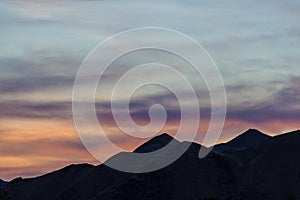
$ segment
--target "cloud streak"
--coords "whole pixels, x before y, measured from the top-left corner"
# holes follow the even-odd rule
[[[300,110],[299,106],[300,96],[300,80],[297,76],[290,79],[289,85],[277,91],[262,102],[245,102],[230,104],[229,102],[227,118],[249,122],[253,122],[279,120],[295,120],[300,119]],[[4,111],[0,115],[3,119],[11,117],[26,118],[53,118],[72,119],[72,114],[71,101],[36,102],[24,101],[0,101],[0,109]],[[129,106],[131,115],[135,120],[144,122],[149,120],[149,115],[148,113],[150,106],[158,103],[164,106],[167,112],[170,121],[179,121],[181,111],[176,97],[171,93],[161,93],[163,94],[151,95],[143,95],[132,99]],[[100,101],[95,104],[98,116],[103,119],[103,121],[111,123],[113,120],[111,110],[111,106],[109,101]],[[210,105],[203,104],[199,106],[201,115],[206,118],[210,118]],[[126,107],[126,102],[122,100],[118,100],[116,103],[119,112],[123,112]],[[35,88],[30,84],[34,85],[34,81],[23,85],[20,90],[23,91],[29,88]],[[51,84],[56,82],[58,88],[60,84],[58,80],[43,80],[50,85],[54,87],[56,86]],[[238,93],[246,87],[238,86],[232,89],[233,92]],[[19,91],[19,88],[15,89],[6,89],[9,91]],[[72,81],[63,79],[62,82],[70,83]],[[190,109],[195,109],[191,107]]]

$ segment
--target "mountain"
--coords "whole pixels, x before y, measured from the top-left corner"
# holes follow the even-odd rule
[[[214,146],[213,150],[217,152],[223,152],[229,150],[242,150],[247,148],[256,146],[272,138],[271,137],[271,136],[265,134],[255,129],[250,129],[230,141],[226,143],[219,144],[215,146]]]
[[[138,174],[121,172],[110,168],[105,165],[94,166],[86,164],[69,166],[62,169],[40,177],[28,179],[18,179],[9,183],[4,189],[11,197],[12,200],[36,200],[40,199],[47,200],[61,200],[65,199],[72,200],[133,199],[189,199],[193,200],[210,199],[230,199],[261,200],[268,199],[277,200],[300,199],[300,195],[299,191],[300,185],[300,131],[296,131],[273,137],[260,143],[254,142],[254,146],[233,151],[225,151],[220,154],[212,151],[207,157],[199,160],[198,155],[201,145],[189,142],[180,142],[176,141],[174,148],[183,148],[187,143],[191,145],[185,153],[177,160],[165,168],[152,172]],[[171,141],[172,137],[165,134],[153,138],[136,149],[135,152],[147,152]],[[122,159],[122,156],[116,155],[114,159]],[[172,154],[172,148],[169,153]]]
[[[7,183],[7,182],[0,179],[0,188],[4,187]]]
[[[295,131],[277,136],[271,139],[255,148],[255,155],[251,161],[244,168],[240,175],[244,177],[243,181],[241,183],[241,187],[246,188],[249,195],[249,199],[256,199],[257,196],[265,197],[265,199],[300,199],[300,149],[300,131]]]
[[[78,200],[117,199],[166,199],[164,198],[176,199],[177,195],[191,199],[197,196],[209,197],[215,194],[220,194],[217,189],[213,188],[214,183],[221,179],[225,184],[223,187],[229,188],[230,178],[230,168],[228,162],[218,155],[212,152],[205,158],[199,161],[198,156],[201,145],[195,143],[183,142],[174,141],[174,148],[184,148],[187,144],[191,145],[184,155],[170,165],[160,170],[152,172],[138,174],[121,172],[110,168],[105,165],[94,166],[86,165],[72,165],[62,169],[40,177],[29,179],[18,180],[7,185],[5,189],[11,196],[12,200],[37,200],[41,199],[46,200],[74,199]],[[171,141],[172,137],[166,134],[154,137],[154,138],[137,148],[135,152],[147,152]],[[207,184],[211,185],[211,189],[202,191],[194,190],[187,193],[194,181],[202,189]],[[113,159],[122,159],[122,154],[116,154]],[[209,184],[205,180],[211,180]]]

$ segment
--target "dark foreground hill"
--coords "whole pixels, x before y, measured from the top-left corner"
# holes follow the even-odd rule
[[[4,189],[10,196],[12,200],[74,200],[127,199],[189,199],[193,200],[208,199],[248,199],[263,200],[267,199],[278,200],[300,199],[300,132],[296,131],[271,138],[263,139],[253,139],[257,134],[250,135],[253,141],[259,141],[250,144],[246,142],[246,146],[237,148],[233,145],[232,149],[226,147],[226,151],[218,151],[212,152],[206,157],[202,159],[197,158],[201,145],[193,143],[183,156],[170,165],[158,171],[140,174],[126,173],[114,170],[104,165],[96,166],[85,164],[73,165],[40,177],[29,179],[18,179],[9,183]],[[138,148],[135,152],[149,152],[167,144],[172,138],[165,134],[152,139]],[[187,142],[175,142],[176,148],[181,148]],[[118,154],[113,158],[118,160]]]

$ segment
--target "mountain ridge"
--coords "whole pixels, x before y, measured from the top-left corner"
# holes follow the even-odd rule
[[[46,200],[81,199],[93,200],[102,199],[124,199],[124,197],[132,199],[193,199],[197,200],[206,198],[225,199],[255,199],[259,200],[268,199],[278,200],[292,198],[299,199],[300,195],[298,189],[300,186],[300,171],[298,167],[300,163],[297,158],[300,156],[300,131],[296,131],[273,137],[264,142],[257,144],[253,147],[235,151],[226,151],[221,154],[213,151],[206,157],[202,159],[198,159],[198,152],[202,145],[190,142],[179,142],[177,148],[184,143],[191,144],[190,148],[177,160],[173,163],[166,167],[157,171],[139,174],[120,172],[103,165],[96,166],[82,165],[70,165],[64,168],[37,178],[20,180],[14,183],[10,183],[4,188],[11,196],[13,200],[35,200],[42,199]],[[155,136],[152,141],[161,141],[159,136]],[[148,144],[152,147],[151,142],[140,145]],[[280,167],[285,163],[284,168]],[[165,135],[167,139],[171,139]],[[47,187],[47,191],[43,190]]]
[[[83,165],[87,165],[94,166],[88,163],[81,163],[79,164],[70,164],[63,167],[59,169],[52,171],[40,176],[36,177],[27,178],[17,177],[13,179],[10,181],[6,181],[2,180],[2,181],[6,183],[6,184],[13,181],[17,181],[27,179],[37,178],[43,176],[50,174],[63,169],[74,166]],[[134,148],[133,152],[138,153],[144,153],[142,152],[137,152],[139,151],[138,149],[144,145],[148,145],[151,140],[156,140],[156,139],[161,137],[166,138],[173,139],[179,143],[179,141],[177,140],[169,134],[167,133],[162,133],[162,134],[155,136],[149,140],[143,143],[135,149]],[[223,145],[228,143],[251,130],[258,131],[261,133],[259,130],[252,128],[250,128],[228,141],[223,143],[219,143],[213,146],[215,147],[219,145]],[[277,137],[296,132],[300,132],[299,128],[295,130],[289,132],[285,132],[281,134],[274,136],[273,137]],[[196,144],[201,146],[202,145],[196,142],[191,142],[192,144]],[[265,135],[270,136],[268,137],[272,138],[272,136],[262,133]],[[186,142],[190,142],[188,141],[183,141]],[[214,150],[216,149],[212,149]],[[217,150],[216,152],[218,152]],[[129,151],[128,153],[130,153]],[[1,181],[1,178],[0,180]]]
[[[144,145],[146,145],[152,140],[158,138],[162,136],[166,138],[173,139],[179,143],[179,141],[177,140],[169,134],[167,133],[162,133],[162,134],[155,136],[149,140],[143,143],[135,149],[132,151],[137,153],[141,153],[143,152],[138,152],[137,150]],[[228,141],[223,143],[219,143],[215,145],[214,144],[214,148],[217,146],[226,144],[237,138],[245,133],[246,133],[249,131],[259,131],[261,134],[262,132],[257,129],[251,128],[250,128]],[[47,173],[40,176],[44,176],[55,172],[69,167],[80,165],[87,165],[94,166],[88,163],[81,163],[79,164],[70,164],[65,166],[61,168]],[[295,129],[295,130],[287,132],[282,133],[272,137],[272,136],[269,135],[264,133],[263,134],[271,138],[276,137],[284,136],[287,134],[296,133],[300,133],[300,129]],[[23,178],[21,177],[17,177],[9,181],[5,181],[0,179],[0,181],[2,181],[6,183],[6,184],[13,181],[18,180],[23,180]],[[196,142],[191,142],[193,144],[197,144],[201,146],[202,145]],[[41,177],[39,176],[37,177],[26,178],[24,179],[29,179]],[[183,141],[185,142],[189,142],[190,141]],[[211,148],[210,146],[209,148]],[[214,150],[216,149],[212,149]],[[218,152],[217,150],[216,152]]]

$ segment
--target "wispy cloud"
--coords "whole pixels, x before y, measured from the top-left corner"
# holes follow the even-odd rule
[[[31,118],[40,119],[49,119],[54,118],[69,119],[72,117],[71,108],[71,103],[69,102],[47,102],[45,103],[35,102],[13,101],[3,101],[5,102],[0,102],[0,110],[2,110],[1,114],[0,115],[0,119],[16,118],[33,119]]]

